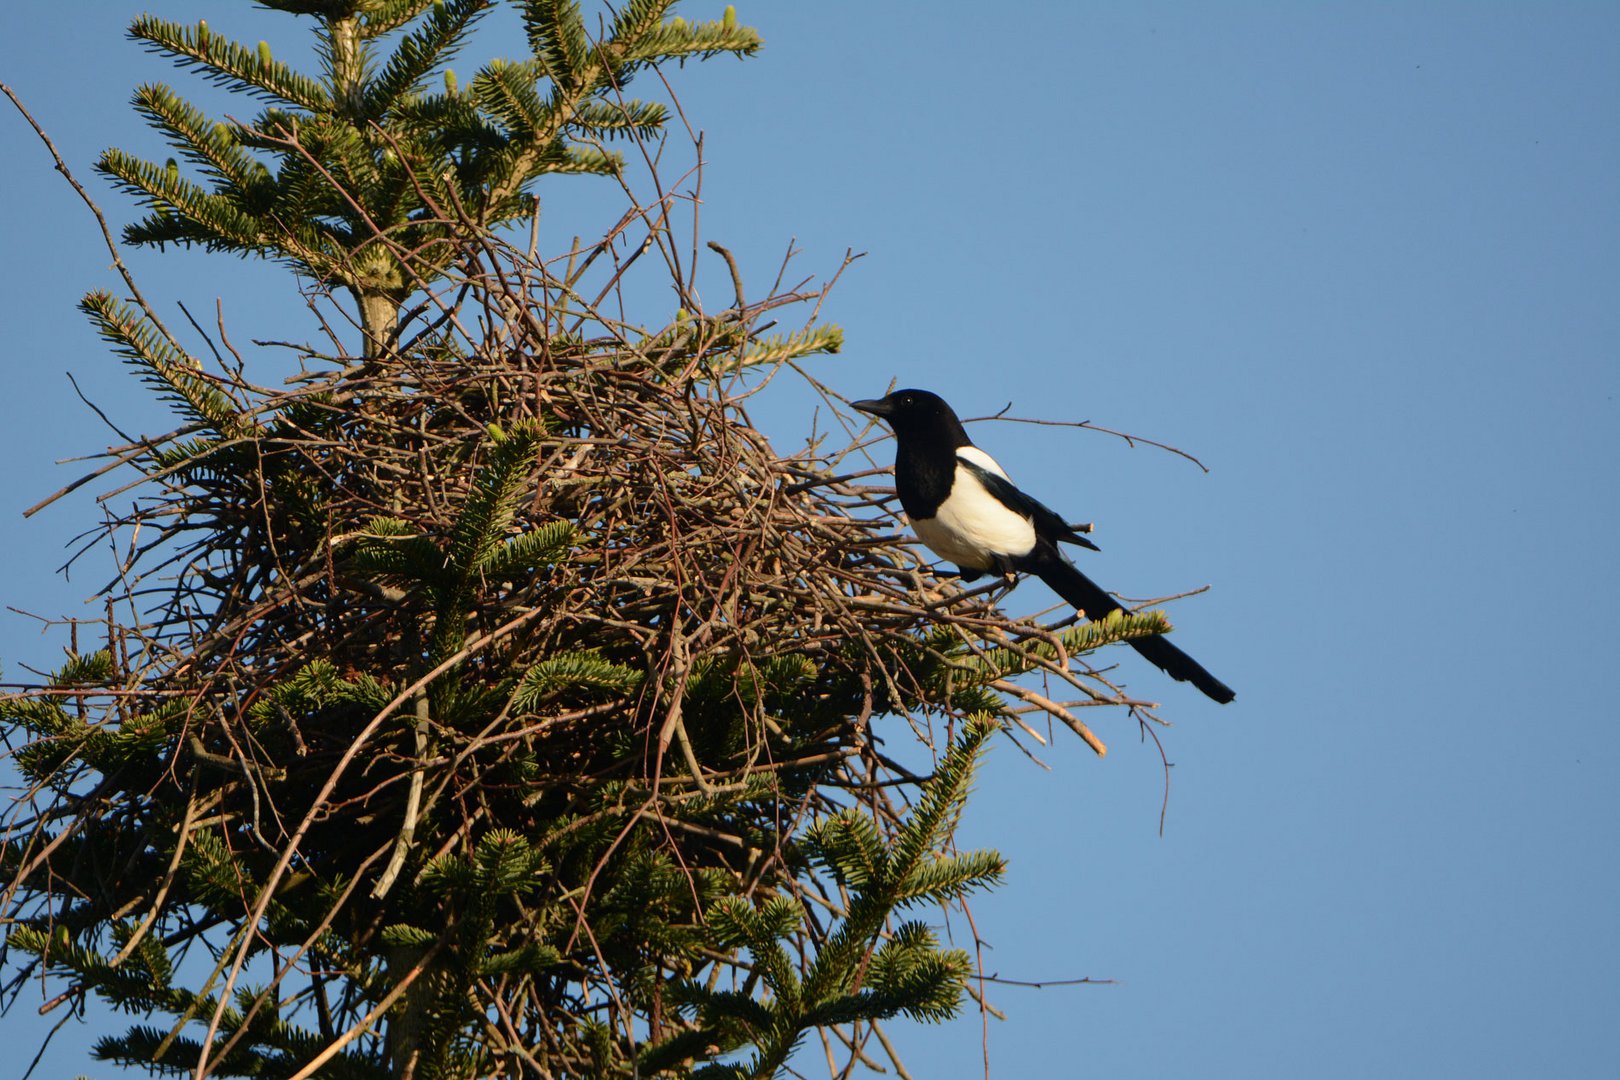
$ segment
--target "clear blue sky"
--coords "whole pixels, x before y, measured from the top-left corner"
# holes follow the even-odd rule
[[[1091,420],[1189,448],[1214,471],[1096,434],[1004,424],[974,431],[1027,489],[1098,528],[1104,552],[1085,564],[1104,585],[1136,597],[1214,586],[1172,610],[1181,644],[1240,692],[1222,709],[1122,654],[1132,684],[1166,700],[1174,778],[1166,835],[1157,837],[1161,765],[1122,720],[1104,726],[1106,761],[1061,737],[1044,772],[1003,743],[985,771],[963,839],[999,846],[1012,862],[1007,885],[973,907],[992,971],[1014,979],[1116,978],[1117,985],[995,992],[1009,1020],[988,1022],[989,1055],[997,1077],[1612,1077],[1620,1074],[1620,708],[1620,571],[1620,4],[1592,3],[884,3],[739,4],[768,42],[757,60],[706,64],[671,76],[708,144],[704,223],[763,288],[793,236],[807,272],[830,273],[846,246],[865,252],[827,309],[848,331],[847,350],[814,371],[849,396],[873,396],[892,379],[941,391],[966,412]],[[2,513],[10,515],[0,601],[36,611],[67,611],[101,579],[53,580],[64,542],[92,519],[88,499],[23,522],[19,510],[78,474],[52,459],[99,448],[106,438],[63,372],[131,428],[152,431],[162,422],[72,309],[84,289],[115,284],[93,226],[8,105],[0,114],[5,171]],[[121,39],[122,25],[144,8],[296,54],[291,21],[238,3],[98,1],[8,8],[0,65],[119,224],[133,209],[95,180],[89,163],[108,144],[163,156],[124,104],[139,80],[200,85]],[[281,272],[216,256],[135,254],[147,294],[185,302],[207,323],[220,296],[238,340],[306,335]],[[985,1032],[972,1013],[949,1028],[899,1030],[915,1076],[976,1076]],[[555,249],[617,217],[575,182],[547,203],[546,234]],[[782,379],[761,417],[785,448],[811,429],[811,398]],[[9,613],[0,623],[5,672],[52,664],[54,644]],[[66,1030],[43,1076],[116,1073],[81,1062],[95,1027]],[[11,1016],[0,1080],[26,1064],[27,1006]]]

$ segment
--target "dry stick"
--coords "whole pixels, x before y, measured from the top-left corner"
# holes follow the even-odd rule
[[[319,922],[289,959],[282,964],[245,1012],[237,1029],[220,1049],[219,1055],[222,1059],[245,1037],[253,1030],[252,1021],[258,1011],[302,957],[329,928],[337,913],[352,894],[361,877],[382,854],[380,848],[362,861],[354,879],[350,881]],[[194,1016],[202,995],[198,995],[174,1026],[153,1056],[159,1059],[184,1027]],[[209,978],[210,986],[225,964],[225,952],[220,958]]]
[[[696,284],[695,247],[696,235],[694,231],[694,265],[690,268],[691,278],[682,270],[679,253],[674,246],[674,235],[668,224],[669,202],[677,197],[673,189],[694,174],[698,176],[700,189],[703,164],[701,134],[694,134],[682,111],[678,97],[671,92],[671,97],[695,146],[697,162],[673,185],[665,186],[659,177],[658,164],[662,157],[662,147],[667,136],[660,136],[660,148],[657,157],[648,153],[648,141],[632,128],[632,140],[642,158],[654,188],[661,193],[660,202],[663,206],[660,223],[662,227],[649,236],[647,244],[653,243],[653,235],[668,234],[671,243],[667,250],[661,240],[658,245],[679,295],[683,307],[701,310],[692,291]],[[605,69],[609,80],[623,108],[622,88],[609,67]],[[668,89],[668,82],[655,64],[654,70]],[[621,187],[625,186],[624,179],[619,175]]]
[[[574,935],[583,929],[600,966],[600,971],[606,982],[609,995],[614,1005],[621,1015],[626,1026],[626,1036],[634,1053],[636,1049],[636,1041],[633,1028],[633,1014],[626,1008],[619,992],[610,966],[595,935],[586,918],[582,902],[569,895],[566,900],[575,910],[576,917]]]
[[[656,238],[668,231],[669,204],[675,196],[667,195],[659,199],[660,211],[656,222],[648,220],[648,210],[644,207],[637,208],[636,218],[642,221],[648,228],[648,235],[627,257],[624,262],[617,265],[614,273],[592,301],[588,302],[586,310],[576,321],[573,329],[577,331],[603,301],[620,283],[625,273],[657,242]]]
[[[2,899],[8,907],[23,883],[45,864],[56,848],[78,834],[80,827],[85,823],[83,817],[75,819],[48,841],[12,878]],[[93,807],[103,798],[103,792],[112,785],[105,777],[89,794],[79,801],[82,806]],[[38,835],[37,830],[28,837],[29,846],[33,845]],[[36,793],[41,789],[38,785],[32,790]]]
[[[367,1030],[396,1002],[423,972],[444,945],[441,937],[407,972],[401,980],[371,1011],[290,1078],[290,1080],[304,1080],[315,1075],[319,1069]]]
[[[15,690],[30,697],[48,698],[53,697],[109,697],[114,698],[139,697],[165,697],[188,696],[196,691],[179,689],[122,689],[98,687],[79,687],[65,688],[39,683],[0,683],[0,690]],[[51,625],[61,625],[57,621]]]
[[[88,483],[126,464],[138,460],[160,446],[175,439],[202,429],[205,425],[200,422],[186,425],[164,435],[141,440],[131,445],[104,452],[109,455],[116,455],[106,464],[70,483],[44,499],[23,511],[23,516],[27,518]]]
[[[1124,440],[1132,447],[1139,443],[1161,449],[1181,457],[1191,462],[1207,474],[1210,470],[1202,461],[1190,453],[1164,443],[1094,424],[1090,421],[1057,421],[1034,418],[1010,417],[1004,414],[1012,407],[1011,403],[993,415],[968,418],[963,422],[969,423],[987,420],[996,420],[1041,426],[1055,426],[1081,428],[1115,436]]]
[[[274,892],[301,843],[342,776],[368,742],[399,707],[438,678],[487,645],[505,637],[548,610],[539,606],[523,613],[492,631],[475,639],[424,675],[394,698],[360,731],[334,767],[261,887],[260,896],[246,923],[246,927],[256,927],[268,908]],[[196,1071],[194,1080],[205,1080],[208,1050],[217,1032],[229,999],[228,993],[222,993],[210,1023]],[[236,954],[227,983],[227,990],[234,986],[246,958],[250,939],[246,937],[235,949]]]
[[[1158,734],[1139,716],[1139,728],[1152,738],[1159,752],[1164,772],[1163,796],[1159,821],[1159,834],[1163,837],[1168,810],[1172,764],[1168,759],[1163,743]],[[1133,710],[1144,714],[1146,710]]]
[[[709,248],[722,256],[729,268],[734,289],[736,309],[740,312],[745,310],[744,287],[742,276],[735,257],[728,249],[713,240],[706,242]]]
[[[851,1021],[851,1030],[847,1035],[836,1025],[829,1026],[828,1030],[851,1051],[850,1061],[837,1074],[839,1080],[847,1080],[856,1065],[861,1063],[874,1072],[883,1072],[881,1066],[866,1053],[864,1047],[866,1039],[858,1035],[861,1025],[861,1020]],[[866,1021],[866,1027],[869,1032],[876,1027],[874,1022]]]
[[[1031,689],[1005,679],[997,679],[988,684],[994,688],[1025,700],[1050,716],[1058,718],[1085,741],[1100,758],[1107,755],[1107,747],[1090,729],[1087,725],[1072,714],[1068,709]]]
[[[499,995],[490,990],[486,990],[487,995],[508,1030],[510,1050],[533,1067],[537,1075],[547,1080],[552,1080],[551,1075],[525,1046],[523,1038],[511,1016],[506,1003]]]
[[[197,774],[194,769],[192,780],[192,788],[180,828],[174,853],[161,885],[148,911],[124,948],[110,961],[109,966],[115,968],[119,966],[129,957],[146,935],[162,908],[165,899],[174,880],[183,855],[186,849],[190,831],[195,819]]]
[[[90,408],[107,427],[127,442],[131,441],[131,437],[125,432],[93,401],[86,395],[71,372],[66,370],[66,375],[76,395],[83,404]]]
[[[914,1080],[903,1064],[897,1051],[886,1035],[880,1024],[872,1023],[872,1030],[888,1055],[891,1062],[895,1067],[897,1076],[905,1080]]]
[[[529,240],[526,256],[529,266],[539,266],[538,253],[539,225],[541,209],[540,195],[531,195],[533,209],[531,214]]]
[[[427,753],[428,699],[426,691],[419,693],[416,701],[415,748],[417,759],[414,766],[408,792],[404,819],[389,862],[370,894],[375,899],[383,899],[391,889],[403,865],[413,840],[420,809],[425,770],[423,759]]]
[[[964,897],[958,897],[964,914],[974,939],[975,953],[975,968],[979,983],[977,998],[981,1006],[981,1043],[984,1073],[986,1080],[990,1078],[989,1032],[988,1028],[989,1018],[988,1006],[984,996],[983,950],[985,942],[978,930],[970,905]],[[971,982],[967,985],[971,991]]]
[[[223,303],[221,299],[216,298],[216,320],[221,342],[235,360],[235,367],[234,378],[239,383],[245,381],[245,361],[238,349],[230,340],[223,314]]]
[[[673,678],[669,707],[657,739],[658,775],[661,779],[662,763],[672,737],[678,737],[685,761],[692,773],[692,779],[703,793],[710,796],[715,792],[705,779],[692,747],[682,719],[684,694],[690,671],[686,641],[680,628],[678,613],[671,620],[671,642],[670,653],[671,665],[668,675]]]
[[[1004,978],[996,974],[981,976],[981,982],[990,982],[1004,985],[1040,989],[1063,986],[1098,985],[1118,985],[1118,979],[1086,977],[1033,981]]]
[[[251,937],[252,926],[244,925],[233,933],[200,990],[194,995],[186,1010],[180,1013],[175,1023],[153,1052],[152,1059],[157,1060],[162,1058],[187,1024],[191,1022],[219,975],[224,970],[229,953],[238,939],[247,939]],[[222,994],[222,1000],[229,996]],[[212,1041],[213,1031],[208,1040]]]
[[[684,284],[683,293],[696,289],[697,262],[697,245],[700,229],[701,196],[705,162],[703,157],[704,133],[695,129],[685,112],[679,96],[669,82],[660,65],[654,65],[652,71],[662,84],[694,148],[696,163],[689,175],[696,175],[695,189],[692,194],[692,239],[691,256],[689,260],[691,279]],[[655,182],[657,174],[655,164],[646,154],[645,141],[637,134],[636,140]],[[613,85],[613,90],[622,110],[625,104],[622,93],[622,85],[615,79]]]
[[[704,134],[699,132],[694,140],[695,164],[689,175],[695,178],[690,194],[691,212],[691,252],[688,262],[688,280],[682,283],[682,293],[701,303],[697,280],[699,269],[697,246],[702,229],[701,222],[703,181],[705,173],[704,146]],[[678,98],[674,98],[676,107],[684,122],[685,118]],[[739,311],[744,307],[740,300],[737,306]],[[689,136],[692,132],[688,125]]]
[[[840,1071],[837,1064],[831,1040],[825,1028],[817,1026],[817,1035],[822,1044],[830,1077],[834,1080],[840,1080]]]
[[[69,1022],[80,1019],[77,1010],[70,1009],[55,1023],[42,1041],[40,1046],[34,1057],[22,1075],[21,1080],[29,1080],[48,1049],[56,1034]]]
[[[145,299],[122,258],[105,219],[99,208],[71,172],[50,138],[8,85],[0,82],[0,93],[4,93],[33,129],[53,158],[56,170],[66,179],[94,215],[114,264],[137,303],[169,343],[183,353],[182,348]]]

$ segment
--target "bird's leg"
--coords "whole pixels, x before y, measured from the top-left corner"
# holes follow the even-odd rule
[[[991,595],[991,603],[997,606],[1009,595],[1017,583],[1017,573],[1009,569],[1004,571],[1000,575],[999,588]]]
[[[1016,572],[1009,566],[998,566],[992,571],[994,579],[966,591],[951,599],[951,602],[980,595],[986,595],[992,604],[998,603],[1016,581]],[[938,577],[944,578],[955,577],[965,583],[973,582],[985,576],[988,571],[959,566],[953,570],[936,564],[933,571]]]
[[[993,570],[1001,578],[1001,589],[994,597],[994,602],[998,604],[1012,589],[1017,584],[1018,572],[1010,559],[1004,556],[997,556]]]

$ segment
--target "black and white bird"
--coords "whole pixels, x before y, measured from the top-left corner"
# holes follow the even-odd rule
[[[972,443],[955,412],[941,397],[926,390],[902,389],[881,398],[851,402],[854,408],[887,421],[896,436],[895,480],[901,504],[919,539],[940,557],[956,564],[964,581],[989,573],[1007,574],[1032,573],[1092,620],[1126,608],[1082,573],[1059,548],[1061,542],[1097,550],[1096,546],[1053,511],[1015,486],[992,456]],[[1154,636],[1128,642],[1138,653],[1176,680],[1189,682],[1220,704],[1234,700],[1234,692],[1164,637]]]

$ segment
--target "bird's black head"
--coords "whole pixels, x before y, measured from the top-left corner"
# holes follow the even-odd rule
[[[882,398],[850,402],[853,408],[886,420],[901,440],[914,438],[944,441],[951,448],[972,444],[961,423],[949,404],[936,394],[922,389],[900,389]]]

